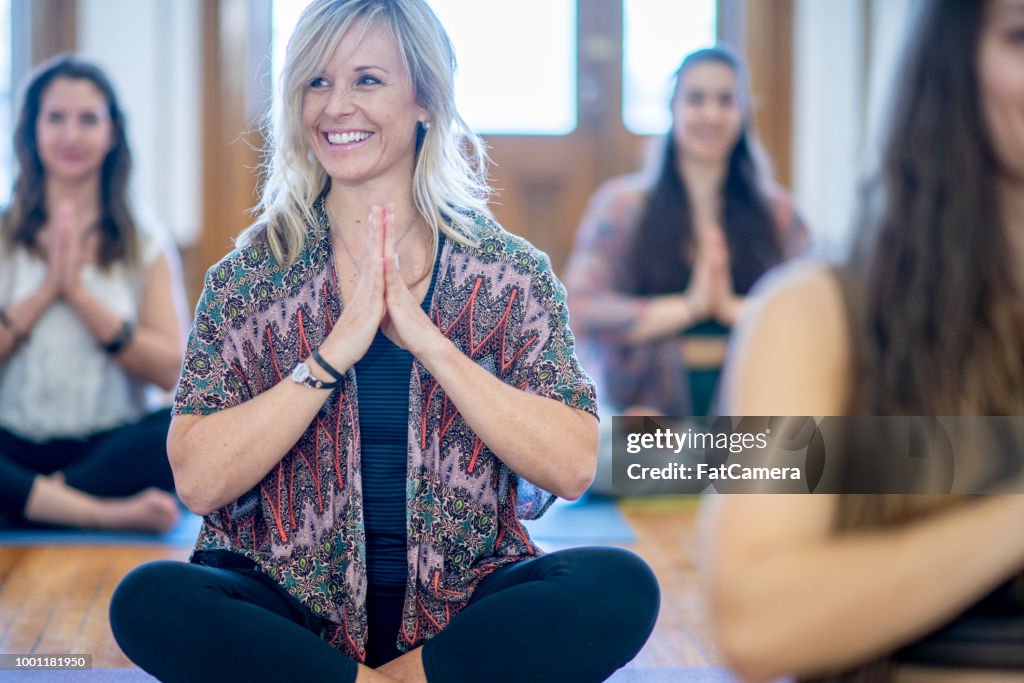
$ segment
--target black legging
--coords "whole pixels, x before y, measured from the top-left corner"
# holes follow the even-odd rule
[[[659,606],[659,590],[653,573],[637,555],[618,548],[591,547],[559,551],[499,569],[482,581],[465,609],[453,618],[443,631],[425,643],[421,654],[429,683],[552,681],[594,682],[604,680],[636,655],[653,629]],[[162,681],[355,681],[357,664],[319,638],[320,619],[271,580],[256,570],[217,568],[178,562],[161,561],[141,565],[126,576],[113,595],[109,617],[115,638],[129,658]],[[396,650],[401,598],[368,603],[368,666],[376,666],[400,654]]]
[[[0,428],[0,512],[23,519],[24,509],[35,477],[61,471],[67,484],[86,493],[101,497],[128,496],[151,486],[174,492],[173,478],[166,451],[166,442],[170,419],[170,409],[162,409],[148,415],[136,422],[96,434],[84,440],[56,440],[40,443],[25,440]]]

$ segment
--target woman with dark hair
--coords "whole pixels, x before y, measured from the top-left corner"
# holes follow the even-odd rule
[[[766,289],[762,305],[742,332],[725,381],[725,408],[734,415],[1024,415],[1024,279],[1020,265],[1024,242],[1024,0],[930,0],[922,4],[898,85],[879,178],[865,200],[858,224],[865,232],[854,257],[841,268],[809,267],[782,273]],[[709,596],[725,659],[753,681],[789,674],[804,678],[831,675],[843,680],[887,680],[891,667],[928,681],[921,668],[949,666],[955,659],[961,670],[938,673],[941,681],[997,680],[961,667],[1023,666],[1021,581],[1005,583],[1024,570],[1024,495],[844,495],[832,496],[717,496],[708,511]],[[1005,620],[1016,613],[1016,627],[997,662],[991,639],[997,622],[978,613],[995,604]],[[988,640],[970,625],[984,622]]]
[[[782,190],[771,183],[761,151],[753,133],[745,71],[740,61],[726,48],[714,47],[693,52],[681,62],[671,103],[672,123],[653,181],[639,174],[610,180],[597,191],[580,226],[567,277],[574,330],[579,336],[586,365],[599,375],[602,400],[614,409],[647,414],[704,415],[710,410],[730,328],[745,297],[756,280],[771,267],[806,248],[807,230]]]
[[[10,204],[0,216],[0,512],[17,520],[71,526],[166,531],[179,515],[165,445],[170,411],[151,412],[145,393],[149,384],[168,390],[174,386],[182,358],[180,288],[173,252],[139,223],[128,205],[128,188],[131,163],[123,114],[108,78],[97,66],[75,57],[60,56],[39,67],[28,81],[13,138],[19,169]]]

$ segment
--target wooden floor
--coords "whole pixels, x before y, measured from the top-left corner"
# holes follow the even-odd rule
[[[109,628],[108,609],[111,594],[122,577],[134,567],[146,561],[162,559],[186,560],[190,549],[152,546],[54,546],[46,547],[0,547],[0,654],[92,654],[94,668],[115,668],[132,666],[115,642]],[[637,534],[637,541],[626,546],[643,557],[655,571],[662,588],[662,607],[652,638],[630,666],[643,667],[702,666],[718,664],[701,603],[694,561],[694,509],[687,501],[675,501],[668,504],[626,503],[620,506]]]
[[[645,559],[656,575],[661,589],[661,607],[656,627],[649,641],[629,666],[642,667],[684,667],[721,666],[721,661],[715,648],[699,584],[696,560],[696,499],[669,502],[657,498],[619,505],[635,532],[638,539],[633,543],[625,546]]]

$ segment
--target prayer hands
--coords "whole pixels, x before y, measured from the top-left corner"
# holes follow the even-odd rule
[[[48,266],[46,282],[56,296],[71,301],[82,291],[81,271],[84,264],[96,258],[99,242],[97,231],[89,229],[76,221],[74,204],[69,199],[60,203],[44,244]]]
[[[358,266],[358,277],[352,294],[347,300],[343,313],[320,349],[322,355],[339,369],[350,367],[363,357],[372,343],[378,329],[382,330],[393,342],[418,357],[433,343],[443,339],[438,329],[424,312],[401,275],[397,244],[401,236],[395,234],[393,206],[373,207],[369,219],[368,233]]]
[[[727,325],[732,325],[742,300],[734,291],[726,242],[722,229],[718,226],[714,226],[706,233],[704,241],[698,249],[690,284],[685,294],[690,303],[694,323],[710,318]]]
[[[401,238],[393,228],[393,209],[390,205],[384,210],[383,219],[385,242],[384,270],[385,274],[385,298],[386,311],[380,327],[394,343],[418,357],[422,355],[432,343],[440,340],[442,336],[437,328],[423,311],[419,301],[414,297],[402,276],[396,241]]]
[[[340,370],[350,367],[363,357],[373,341],[385,312],[384,303],[384,272],[383,268],[384,238],[382,223],[382,210],[375,206],[369,217],[367,234],[360,260],[356,264],[358,275],[352,294],[346,302],[342,313],[331,332],[320,347],[322,356]]]

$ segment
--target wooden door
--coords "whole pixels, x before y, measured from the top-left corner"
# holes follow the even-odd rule
[[[557,271],[561,270],[570,251],[574,234],[589,196],[604,179],[634,168],[636,140],[624,129],[621,118],[622,0],[579,0],[577,7],[577,127],[571,134],[560,136],[485,136],[494,164],[491,171],[492,182],[498,193],[491,205],[496,217],[505,228],[524,237],[549,254]]]
[[[490,175],[498,193],[491,205],[497,219],[506,229],[523,236],[550,255],[556,271],[561,273],[572,247],[575,232],[591,194],[605,179],[639,169],[652,138],[628,132],[622,120],[623,0],[578,0],[577,94],[578,126],[571,134],[560,136],[486,136],[494,164]],[[773,161],[777,179],[784,184],[789,182],[790,159],[792,0],[719,0],[717,34],[748,57],[755,105],[755,126]]]

